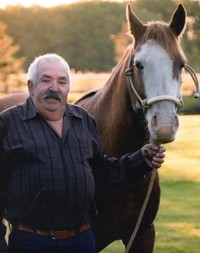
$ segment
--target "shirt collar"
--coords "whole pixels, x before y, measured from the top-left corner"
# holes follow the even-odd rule
[[[31,98],[32,97],[29,97],[26,102],[23,106],[24,107],[23,114],[23,120],[27,120],[33,118],[37,116],[38,112],[35,107]],[[64,115],[64,116],[69,117],[75,116],[76,117],[83,119],[82,115],[75,109],[75,106],[69,103],[66,104],[66,109]]]

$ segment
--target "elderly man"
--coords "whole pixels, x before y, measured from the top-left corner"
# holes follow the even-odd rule
[[[165,147],[159,148],[152,144],[148,144],[134,154],[128,154],[120,158],[108,157],[102,153],[99,138],[96,131],[94,118],[82,108],[66,103],[70,87],[70,71],[67,62],[61,57],[55,54],[48,54],[36,58],[30,66],[28,72],[28,87],[30,96],[24,104],[20,104],[5,111],[0,114],[0,210],[1,218],[6,217],[12,226],[12,230],[9,236],[8,247],[4,240],[5,228],[3,223],[0,228],[0,252],[7,252],[7,247],[11,253],[95,253],[95,242],[90,225],[91,212],[95,211],[94,195],[95,191],[95,183],[104,185],[123,184],[136,176],[139,180],[154,167],[159,168],[164,160]],[[152,158],[145,155],[147,150],[152,152]]]

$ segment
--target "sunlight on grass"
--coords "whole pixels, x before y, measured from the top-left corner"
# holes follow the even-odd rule
[[[200,218],[199,214],[200,206],[199,196],[200,190],[200,134],[199,130],[200,124],[200,115],[194,116],[180,116],[180,128],[177,134],[176,140],[172,143],[166,145],[167,151],[165,163],[160,170],[161,192],[161,201],[159,211],[156,220],[156,240],[154,253],[179,253],[195,253],[199,252],[200,246]]]
[[[83,93],[77,92],[70,92],[68,96],[68,101],[69,103],[73,103],[85,94],[87,92],[81,92]]]
[[[160,171],[160,176],[168,178],[168,177],[189,179],[200,182],[200,124],[200,115],[194,116],[179,116],[180,123],[180,127],[177,134],[176,140],[172,143],[165,145],[167,149],[166,158],[165,163]]]
[[[102,253],[123,253],[125,251],[124,248],[124,247],[121,241],[119,240],[120,241],[116,241],[111,244],[105,248],[105,249],[100,252]]]
[[[103,86],[106,82],[110,75],[110,73],[97,73],[89,72],[85,73],[79,72],[74,73],[73,70],[71,74],[72,82],[71,87],[71,91],[82,91],[87,92],[91,90],[95,90]]]
[[[189,239],[189,237],[193,238],[191,237],[197,237],[195,238],[200,239],[200,227],[196,227],[196,229],[193,225],[186,223],[169,223],[171,224],[166,224],[166,227],[173,229],[175,232],[180,233],[181,233],[182,236],[187,236]]]

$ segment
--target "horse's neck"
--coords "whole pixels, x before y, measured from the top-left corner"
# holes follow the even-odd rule
[[[132,107],[130,95],[128,88],[128,80],[125,74],[125,70],[127,65],[121,66],[115,68],[109,79],[103,88],[99,91],[98,108],[97,116],[97,121],[98,130],[100,134],[103,145],[103,149],[106,153],[117,156],[122,154],[128,152],[134,151],[140,147],[144,141],[146,135],[145,131],[146,127],[145,122],[142,115]]]
[[[128,88],[128,80],[126,76],[125,75],[126,68],[128,67],[129,55],[129,51],[131,50],[127,50],[127,52],[126,52],[121,60],[113,70],[110,76],[110,77],[106,83],[99,91],[99,95],[101,102],[101,104],[115,104],[116,108],[120,107],[119,108],[119,112],[123,106],[126,106],[126,100]]]
[[[113,115],[115,114],[120,115],[122,116],[126,111],[128,100],[129,100],[128,95],[129,95],[127,89],[128,86],[126,77],[123,75],[125,75],[123,69],[118,68],[112,73],[110,77],[106,83],[99,91],[99,107],[101,107],[101,111],[105,112],[105,114],[109,114]],[[120,120],[118,116],[116,120],[115,118],[115,124],[117,120]]]

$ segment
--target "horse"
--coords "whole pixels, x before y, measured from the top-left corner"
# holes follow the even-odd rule
[[[186,63],[187,59],[180,45],[180,39],[185,29],[187,12],[181,3],[174,12],[169,23],[159,21],[143,24],[133,11],[129,3],[126,8],[126,12],[128,27],[133,39],[133,44],[127,48],[122,58],[113,70],[108,80],[103,87],[95,91],[90,92],[76,101],[76,105],[83,107],[93,115],[97,124],[97,130],[99,134],[102,145],[103,152],[112,156],[118,157],[128,153],[134,152],[150,141],[157,144],[169,143],[174,141],[179,127],[178,112],[183,104],[181,97],[181,73],[184,68],[189,71],[196,85],[196,91],[195,96],[198,97],[199,93],[198,81],[194,72]],[[150,172],[144,180],[133,183],[129,183],[125,186],[113,188],[111,190],[97,189],[95,199],[98,211],[98,217],[93,219],[92,225],[96,241],[97,253],[115,240],[122,240],[123,244],[127,246],[133,230],[136,224],[150,182],[151,174]],[[130,248],[129,252],[134,253],[152,253],[154,248],[155,234],[154,221],[158,211],[160,198],[160,188],[158,171],[156,174],[148,204],[136,236]]]
[[[180,39],[185,27],[186,19],[186,11],[183,5],[179,4],[177,8],[172,15],[170,22],[166,23],[159,21],[151,22],[144,24],[136,15],[133,11],[129,3],[126,8],[126,12],[128,27],[133,39],[132,45],[128,46],[122,58],[113,70],[107,82],[99,89],[88,93],[75,102],[75,104],[84,108],[92,114],[96,120],[98,133],[100,137],[103,152],[108,155],[117,157],[137,151],[146,143],[152,142],[158,144],[168,143],[174,141],[179,127],[178,112],[183,104],[181,97],[181,73],[184,68],[191,74],[196,86],[196,91],[195,96],[199,97],[199,88],[198,81],[194,72],[186,63],[187,60],[180,46]],[[96,189],[95,200],[98,211],[98,215],[92,218],[92,228],[95,236],[97,252],[99,252],[115,240],[121,240],[126,248],[129,243],[131,235],[136,224],[141,210],[150,181],[152,173],[148,173],[144,179],[132,181],[122,186],[113,187],[110,189]],[[159,175],[156,170],[152,191],[138,230],[129,250],[130,253],[153,253],[155,238],[155,232],[154,221],[158,211],[160,199],[160,194]],[[0,111],[21,102],[24,102],[29,94],[11,94],[0,99]]]

